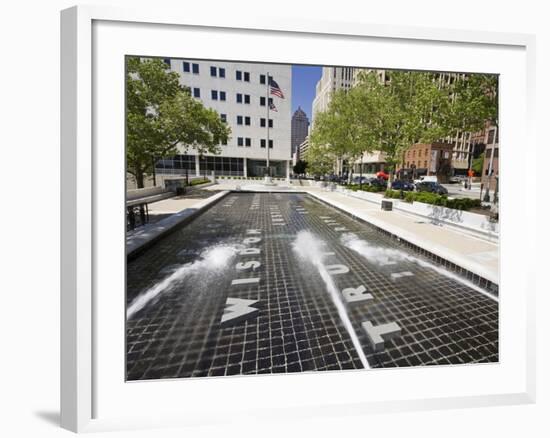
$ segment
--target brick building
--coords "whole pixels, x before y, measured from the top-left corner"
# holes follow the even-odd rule
[[[450,143],[435,142],[426,144],[415,144],[408,148],[403,154],[401,166],[398,172],[404,179],[414,179],[424,175],[433,175],[437,176],[439,182],[446,183],[451,175],[452,165],[452,154],[454,145]]]

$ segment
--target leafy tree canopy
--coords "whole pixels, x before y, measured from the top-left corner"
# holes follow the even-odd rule
[[[331,151],[330,147],[326,145],[312,144],[308,148],[305,157],[308,164],[308,173],[319,176],[328,174],[333,172],[334,164],[336,157]]]
[[[307,162],[302,160],[298,160],[293,168],[293,172],[296,174],[300,175],[305,173],[308,166],[308,164]]]

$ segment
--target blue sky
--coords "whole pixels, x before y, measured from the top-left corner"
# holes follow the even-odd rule
[[[314,66],[300,66],[292,65],[292,114],[300,106],[307,115],[311,123],[311,105],[315,95],[315,87],[317,82],[320,78],[322,73],[322,67]]]

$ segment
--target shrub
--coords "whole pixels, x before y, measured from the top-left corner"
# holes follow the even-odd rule
[[[209,182],[209,180],[205,178],[203,179],[195,179],[191,181],[190,182],[190,186],[193,186],[203,184]]]
[[[419,202],[460,210],[467,210],[480,207],[481,203],[479,199],[459,198],[448,199],[446,195],[440,195],[429,192],[408,192],[405,196],[405,201],[410,203],[415,202]]]
[[[401,191],[399,190],[393,190],[387,189],[385,192],[384,196],[387,198],[398,199],[401,197]]]

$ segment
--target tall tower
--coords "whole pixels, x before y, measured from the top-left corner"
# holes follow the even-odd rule
[[[294,113],[292,117],[291,124],[291,153],[294,154],[302,143],[303,143],[308,133],[309,120],[305,112],[299,107]]]

